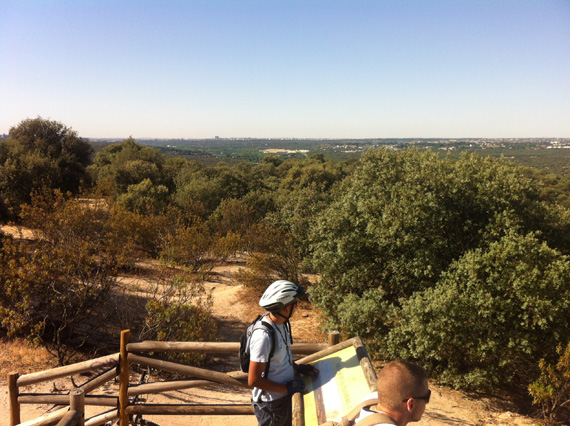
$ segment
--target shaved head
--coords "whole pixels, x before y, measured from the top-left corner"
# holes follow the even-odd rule
[[[377,385],[378,397],[379,401],[383,406],[392,410],[396,410],[406,398],[422,396],[427,392],[428,384],[427,375],[423,368],[413,363],[400,361],[394,361],[385,365],[378,375]]]

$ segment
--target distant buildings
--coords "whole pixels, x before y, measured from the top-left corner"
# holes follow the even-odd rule
[[[284,154],[307,153],[310,151],[308,150],[298,150],[278,149],[266,149],[262,151],[262,152],[266,154]]]

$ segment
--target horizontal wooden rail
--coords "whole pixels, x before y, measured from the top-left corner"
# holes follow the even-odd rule
[[[85,394],[87,394],[93,390],[96,389],[105,383],[117,377],[118,373],[117,369],[118,368],[114,367],[108,370],[93,378],[89,381],[79,387],[84,390]]]
[[[212,353],[237,353],[239,349],[239,343],[231,342],[174,342],[152,341],[145,341],[137,343],[129,343],[126,349],[130,352],[189,352]]]
[[[119,355],[118,353],[70,365],[34,373],[23,375],[18,378],[17,383],[18,387],[29,385],[62,377],[72,375],[105,367],[115,367],[118,363]]]
[[[52,394],[20,394],[17,401],[21,404],[44,404],[65,405],[69,405],[69,395],[61,394],[62,395]],[[105,395],[87,395],[85,398],[85,405],[115,407],[117,406],[118,397]]]
[[[130,352],[186,352],[209,353],[233,353],[237,355],[239,348],[239,342],[174,342],[152,341],[145,341],[137,343],[129,343],[126,349]],[[310,354],[327,348],[328,344],[312,343],[294,343],[291,348],[293,354]]]
[[[338,351],[354,345],[355,338],[353,338],[342,342],[336,345],[328,347],[325,349],[307,356],[297,361],[295,361],[299,364],[305,364],[319,359],[325,356],[329,355]]]
[[[20,426],[42,426],[53,425],[57,423],[69,410],[69,406],[66,406],[50,413],[46,414],[34,419],[18,424]]]
[[[227,375],[227,374],[214,371],[161,360],[135,355],[129,352],[128,357],[128,361],[142,365],[148,366],[153,368],[162,369],[192,377],[207,380],[218,383],[236,386],[236,387],[249,388],[248,384],[238,380],[237,380]]]
[[[234,379],[247,382],[248,378],[248,373],[243,372],[238,370],[239,371],[234,371],[226,373],[228,376],[234,378]]]
[[[113,422],[118,419],[119,415],[118,414],[118,410],[113,410],[91,417],[85,421],[85,426],[98,426],[103,425],[109,422]]]
[[[144,394],[153,394],[163,392],[186,389],[191,388],[218,385],[218,383],[207,380],[178,380],[176,381],[170,381],[150,383],[146,383],[146,384],[129,386],[128,391],[128,397]]]
[[[80,412],[75,410],[72,410],[67,412],[57,424],[56,426],[74,426],[78,425],[81,418],[81,414]]]
[[[233,405],[176,405],[140,404],[127,406],[126,411],[128,414],[157,415],[178,415],[182,414],[193,415],[246,415],[255,414],[251,404]]]

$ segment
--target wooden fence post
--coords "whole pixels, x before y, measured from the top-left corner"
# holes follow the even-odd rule
[[[127,347],[130,337],[130,330],[124,330],[121,332],[120,355],[120,360],[119,367],[120,365],[119,378],[119,418],[120,426],[129,426],[129,416],[126,412],[126,409],[129,403],[128,395],[129,375],[129,365]]]
[[[15,426],[21,422],[20,417],[20,406],[18,400],[19,392],[17,382],[20,373],[14,372],[8,373],[8,386],[10,409],[10,425]]]
[[[329,346],[333,346],[340,343],[340,335],[339,331],[330,331],[329,333],[328,340],[328,344]]]
[[[70,391],[70,410],[79,412],[79,420],[76,424],[79,426],[85,426],[85,392],[81,389],[74,389]]]

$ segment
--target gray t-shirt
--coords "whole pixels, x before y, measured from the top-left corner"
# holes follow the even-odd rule
[[[295,372],[292,364],[293,360],[289,342],[290,338],[287,329],[285,325],[277,325],[265,318],[263,319],[275,329],[275,347],[273,355],[270,361],[270,367],[268,372],[267,379],[275,383],[284,384],[294,379]],[[260,328],[255,330],[252,335],[250,341],[250,360],[255,362],[266,363],[268,360],[271,347],[271,338],[268,332],[264,329]],[[272,401],[287,395],[286,393],[264,391],[258,388],[253,388],[253,401]]]

